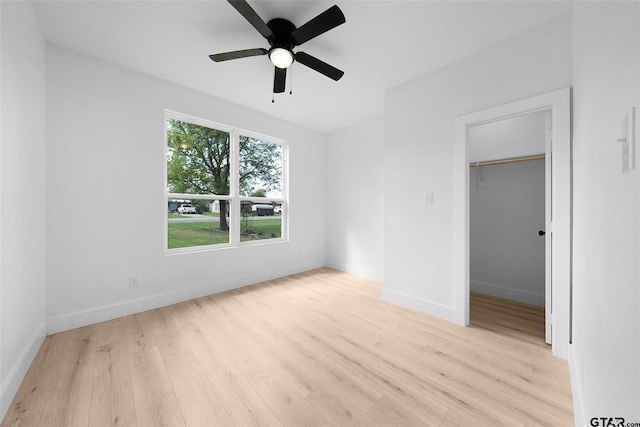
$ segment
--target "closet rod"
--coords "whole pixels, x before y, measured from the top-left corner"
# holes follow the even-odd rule
[[[541,160],[545,159],[545,154],[529,156],[522,157],[503,159],[491,161],[479,162],[469,164],[470,167],[484,166],[513,163],[522,162],[528,161]]]

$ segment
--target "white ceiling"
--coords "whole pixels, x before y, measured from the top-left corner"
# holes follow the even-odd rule
[[[341,1],[283,1],[247,0],[265,22],[276,17],[285,18],[300,26],[334,4],[338,4],[346,18],[346,23],[293,50],[304,51],[344,71],[344,76],[338,83],[300,64],[293,65],[293,95],[289,95],[289,79],[286,93],[277,95],[272,105],[273,67],[266,56],[215,63],[208,58],[209,54],[258,47],[269,48],[266,41],[227,1],[64,1],[49,0],[32,2],[47,41],[117,64],[238,104],[323,133],[330,132],[383,114],[385,91],[480,50],[570,12],[572,2],[556,1],[372,1],[361,0]]]

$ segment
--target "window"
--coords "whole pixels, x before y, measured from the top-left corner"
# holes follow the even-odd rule
[[[168,111],[165,119],[166,143],[166,196],[167,206],[166,249],[172,252],[182,252],[255,243],[279,241],[286,239],[286,143],[283,141]]]

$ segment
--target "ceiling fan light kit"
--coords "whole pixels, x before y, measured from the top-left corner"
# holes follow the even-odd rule
[[[289,50],[284,48],[278,47],[274,47],[269,50],[269,57],[273,65],[281,69],[285,69],[289,67],[293,63],[294,59],[293,53]]]
[[[304,52],[299,51],[294,54],[293,49],[314,38],[346,22],[345,16],[336,4],[298,28],[288,20],[281,18],[275,18],[266,23],[262,19],[245,0],[227,0],[268,42],[271,47],[270,49],[258,48],[227,52],[209,55],[213,61],[218,62],[248,57],[267,55],[274,66],[274,80],[273,93],[284,93],[287,69],[295,60],[300,63],[336,81],[343,76],[344,72]]]

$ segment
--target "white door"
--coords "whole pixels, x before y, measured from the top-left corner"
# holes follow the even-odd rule
[[[551,111],[547,111],[545,118],[545,226],[545,230],[541,230],[545,240],[545,343],[552,344],[552,324],[553,317],[552,312],[552,276],[552,265],[553,255],[552,250],[553,228],[552,207],[553,173],[552,132]]]

